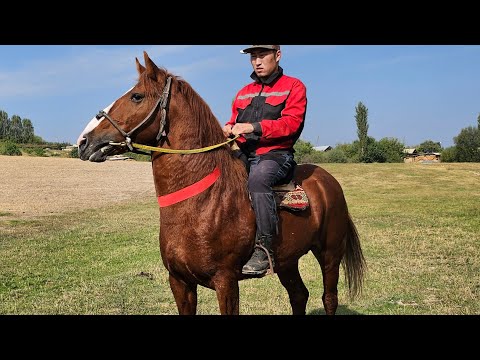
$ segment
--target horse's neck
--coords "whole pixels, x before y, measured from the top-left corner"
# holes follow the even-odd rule
[[[222,193],[231,193],[233,183],[233,191],[237,194],[236,187],[246,188],[246,183],[241,183],[239,179],[246,179],[246,172],[232,156],[228,148],[221,147],[209,151],[183,155],[175,155],[167,154],[155,155],[152,164],[157,196],[162,196],[173,193],[202,180],[218,168],[221,172],[220,177],[216,183],[222,183],[225,188]],[[204,103],[201,99],[190,99],[193,93],[188,96],[176,96],[176,106],[172,108],[170,115],[170,126],[167,138],[167,145],[172,149],[186,149],[190,150],[207,147],[219,144],[225,141],[221,127],[217,120],[207,107],[203,108],[198,102]],[[190,102],[197,106],[191,106]],[[192,109],[200,109],[195,111]]]
[[[224,152],[216,155],[210,152],[203,154],[193,154],[185,155],[180,158],[165,154],[153,158],[152,165],[153,175],[157,196],[163,196],[175,193],[182,190],[211,176],[217,168],[219,172],[219,176],[216,182],[216,188],[221,190],[215,192],[209,201],[217,201],[221,198],[228,198],[227,202],[222,199],[222,203],[229,202],[231,207],[240,201],[248,200],[248,194],[246,190],[246,170],[242,163],[233,158],[225,149],[212,150]],[[199,196],[197,198],[203,198]]]

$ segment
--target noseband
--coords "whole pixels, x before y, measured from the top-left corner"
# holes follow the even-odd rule
[[[157,101],[152,109],[142,122],[137,125],[137,126],[127,133],[121,128],[119,126],[116,121],[111,118],[103,109],[95,116],[99,120],[104,117],[120,132],[125,139],[125,143],[118,143],[110,142],[109,145],[115,145],[126,146],[131,150],[129,151],[138,152],[138,151],[134,149],[131,138],[133,134],[147,123],[153,119],[155,119],[153,115],[159,106],[161,112],[160,127],[156,139],[158,143],[162,136],[166,136],[165,130],[166,122],[166,109],[168,102],[170,92],[171,84],[172,77],[170,75],[168,78],[161,97]]]

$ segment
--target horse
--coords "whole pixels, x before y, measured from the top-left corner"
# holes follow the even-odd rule
[[[266,275],[244,275],[241,270],[254,250],[256,229],[255,218],[246,185],[248,174],[244,163],[233,154],[231,139],[225,139],[221,126],[208,105],[187,81],[156,65],[144,51],[144,65],[135,57],[138,80],[134,86],[91,120],[78,138],[79,158],[84,161],[103,162],[110,156],[128,151],[150,153],[156,194],[158,198],[160,229],[159,233],[160,255],[168,274],[170,288],[176,303],[179,315],[195,315],[197,311],[197,290],[200,285],[215,291],[221,315],[240,315],[239,281]],[[298,164],[295,168],[293,180],[303,188],[309,200],[309,208],[295,212],[279,208],[279,230],[272,246],[275,260],[273,269],[288,294],[292,315],[305,315],[309,293],[299,271],[299,259],[311,250],[320,265],[323,281],[322,301],[326,315],[335,315],[338,305],[338,284],[341,265],[344,270],[349,297],[353,299],[361,293],[366,266],[358,232],[349,212],[342,188],[337,180],[322,167],[312,164]]]

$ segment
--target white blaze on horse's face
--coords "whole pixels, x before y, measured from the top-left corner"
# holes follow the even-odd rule
[[[90,121],[80,135],[77,140],[77,144],[79,147],[81,143],[85,136],[98,126],[105,118],[106,117],[101,117],[99,120],[95,115]],[[116,100],[113,102],[103,110],[105,113],[109,114],[109,111],[118,100]],[[133,89],[133,87],[128,90],[121,96],[123,96]]]

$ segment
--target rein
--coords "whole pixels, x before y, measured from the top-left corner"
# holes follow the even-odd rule
[[[133,148],[135,148],[157,152],[169,153],[184,154],[189,154],[205,152],[212,150],[227,144],[233,141],[239,137],[239,134],[234,137],[224,142],[214,145],[206,147],[194,149],[167,149],[159,147],[156,147],[145,145],[134,143],[130,143]],[[111,145],[124,146],[128,146],[127,142],[117,143],[110,142],[109,144]]]

